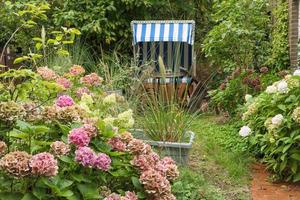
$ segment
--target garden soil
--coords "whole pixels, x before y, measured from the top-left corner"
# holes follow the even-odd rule
[[[269,178],[270,175],[262,164],[256,164],[252,166],[253,176],[252,185],[251,189],[252,195],[253,200],[300,200],[300,184],[282,183],[284,182],[278,183],[272,183]]]

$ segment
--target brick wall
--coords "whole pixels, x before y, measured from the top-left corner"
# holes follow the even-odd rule
[[[299,2],[300,0],[289,0],[289,48],[291,67],[295,67],[298,66],[298,47],[299,29]]]

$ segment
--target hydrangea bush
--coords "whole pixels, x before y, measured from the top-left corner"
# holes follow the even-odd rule
[[[168,200],[176,199],[171,190],[172,183],[179,175],[175,162],[170,157],[160,158],[149,145],[140,140],[136,139],[126,130],[134,125],[133,112],[128,107],[124,98],[116,94],[107,95],[102,88],[102,78],[94,73],[85,75],[85,70],[81,66],[75,65],[70,68],[68,73],[60,74],[46,67],[37,68],[37,73],[27,69],[11,70],[0,73],[0,89],[1,93],[0,112],[0,198],[6,198],[8,194],[12,199],[94,199],[117,200],[135,200],[139,199]]]
[[[246,104],[246,111],[244,112],[242,117],[245,124],[240,131],[240,135],[244,137],[249,137],[250,144],[256,154],[263,157],[263,160],[273,172],[275,172],[278,177],[287,180],[300,181],[300,169],[299,165],[300,161],[300,151],[299,147],[300,137],[300,71],[296,70],[293,75],[287,75],[282,80],[278,81],[267,87],[265,91],[255,98],[250,101]]]

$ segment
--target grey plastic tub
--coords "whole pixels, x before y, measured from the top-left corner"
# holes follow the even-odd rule
[[[189,142],[185,143],[171,142],[155,141],[147,139],[145,139],[145,135],[143,130],[139,129],[138,129],[131,130],[135,137],[143,140],[150,145],[162,156],[169,156],[173,158],[177,163],[177,164],[186,165],[188,162],[189,154],[190,150],[192,147],[193,141],[195,137],[195,133],[191,131],[188,131],[189,137]]]

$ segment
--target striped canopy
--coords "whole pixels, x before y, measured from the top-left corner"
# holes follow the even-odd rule
[[[194,41],[194,32],[195,22],[191,20],[187,21],[133,21],[131,22],[133,34],[133,46],[140,42],[184,42],[193,45]]]

